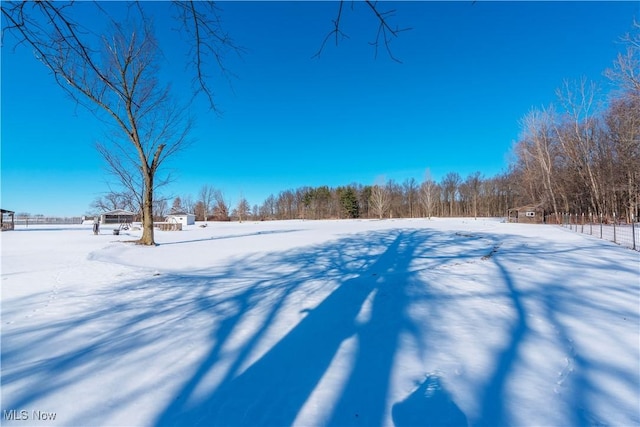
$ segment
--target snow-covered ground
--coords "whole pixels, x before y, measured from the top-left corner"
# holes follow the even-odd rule
[[[425,219],[370,221],[293,221],[252,223],[211,223],[205,228],[190,226],[182,232],[157,232],[155,249],[124,243],[136,234],[114,236],[106,225],[99,236],[92,235],[91,226],[55,226],[23,227],[1,234],[1,357],[2,425],[133,426],[197,425],[214,426],[307,426],[520,425],[525,426],[640,425],[640,253],[559,227],[502,223],[498,220]]]

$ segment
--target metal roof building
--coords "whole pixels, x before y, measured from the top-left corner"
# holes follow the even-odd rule
[[[103,224],[111,224],[132,223],[137,215],[136,213],[135,213],[120,209],[102,213],[100,216],[100,222]]]

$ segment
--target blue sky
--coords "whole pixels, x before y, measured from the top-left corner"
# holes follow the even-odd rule
[[[170,163],[176,181],[162,191],[166,196],[196,195],[205,183],[221,189],[233,204],[242,194],[252,204],[260,204],[269,194],[301,186],[371,184],[382,176],[399,182],[412,177],[421,182],[428,167],[437,181],[448,172],[458,172],[463,178],[478,170],[487,178],[507,169],[509,152],[519,133],[518,121],[532,108],[555,102],[555,91],[565,79],[578,79],[584,76],[599,83],[605,92],[611,88],[602,74],[622,48],[618,40],[640,16],[640,2],[395,2],[381,7],[397,9],[392,22],[411,29],[393,41],[393,54],[403,62],[398,64],[381,51],[376,58],[369,42],[375,38],[376,25],[362,2],[343,13],[343,30],[350,36],[337,47],[330,41],[318,59],[313,57],[331,26],[338,6],[333,2],[221,2],[224,27],[246,51],[241,58],[229,55],[227,65],[236,76],[230,84],[221,78],[214,87],[222,116],[213,115],[201,100],[191,106],[197,124],[191,135],[194,143]],[[94,146],[104,135],[105,127],[91,115],[68,99],[45,69],[24,46],[15,50],[7,39],[2,47],[1,207],[33,214],[78,216],[88,211],[91,201],[108,190],[109,175]],[[183,50],[166,31],[159,36],[166,61],[164,75],[172,79],[177,97],[189,98],[189,88],[182,65]],[[156,6],[156,28],[170,28],[166,2]],[[94,28],[103,24],[86,22]]]

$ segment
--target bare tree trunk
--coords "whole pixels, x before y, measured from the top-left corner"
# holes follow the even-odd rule
[[[420,191],[421,201],[427,217],[429,220],[433,216],[436,203],[436,184],[430,177],[429,171],[425,175],[425,180],[420,187]]]
[[[147,173],[145,176],[142,216],[142,225],[143,233],[139,241],[140,244],[147,245],[155,245],[154,234],[153,209],[153,176]]]

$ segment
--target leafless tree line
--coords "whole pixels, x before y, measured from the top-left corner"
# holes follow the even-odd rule
[[[512,180],[516,185],[520,199],[525,203],[536,204],[557,215],[561,212],[588,213],[611,216],[615,214],[629,221],[638,217],[640,206],[640,24],[634,24],[635,33],[625,35],[626,51],[618,56],[613,67],[605,72],[614,84],[614,88],[603,103],[598,103],[598,92],[595,85],[584,80],[576,82],[565,82],[558,92],[558,105],[532,110],[521,120],[521,137],[515,147],[515,160],[512,173]]]
[[[236,203],[232,203],[221,190],[210,185],[204,185],[195,198],[186,194],[170,199],[159,197],[155,202],[154,213],[156,220],[162,220],[172,211],[184,211],[195,214],[198,221],[263,220],[303,219],[390,218],[421,218],[450,216],[485,217],[504,216],[508,207],[513,207],[516,193],[513,189],[511,179],[508,174],[486,179],[476,172],[463,179],[455,172],[448,173],[438,182],[434,181],[428,171],[421,183],[412,178],[399,183],[394,180],[380,181],[373,185],[353,183],[345,186],[332,187],[326,186],[313,187],[305,186],[269,195],[261,204],[250,205],[246,198],[241,196]],[[118,193],[109,193],[95,200],[92,207],[99,210],[130,209],[130,198]]]
[[[246,198],[240,196],[236,204],[232,205],[230,201],[225,195],[223,191],[210,185],[203,185],[195,199],[189,194],[187,194],[173,198],[172,206],[169,210],[165,199],[165,203],[158,203],[154,214],[157,219],[161,220],[171,213],[180,212],[193,213],[198,221],[229,221],[233,219],[237,220],[241,222],[251,216],[250,206]]]
[[[401,183],[391,180],[370,185],[355,183],[344,186],[333,187],[325,186],[290,189],[268,196],[260,206],[254,205],[248,218],[257,220],[322,219],[369,218],[373,219],[392,218],[420,218],[449,216],[488,217],[504,216],[508,207],[513,207],[515,193],[508,175],[491,178],[483,178],[478,171],[470,175],[464,180],[456,172],[450,172],[438,182],[431,179],[427,172],[423,182],[419,182],[412,178],[406,179]]]

